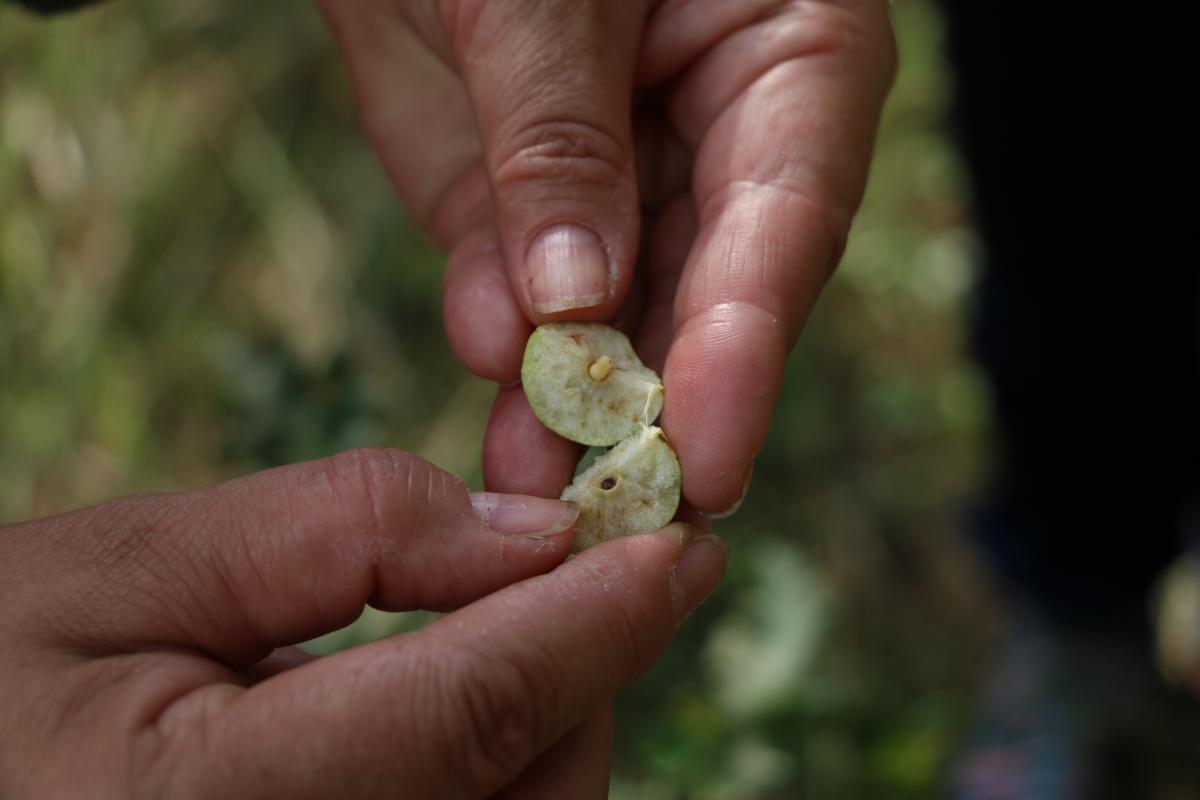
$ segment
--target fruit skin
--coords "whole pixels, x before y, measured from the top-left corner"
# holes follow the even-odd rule
[[[576,523],[573,552],[579,552],[601,542],[620,537],[659,529],[670,522],[678,509],[681,487],[681,471],[678,459],[661,429],[654,426],[642,426],[636,435],[623,441],[597,459],[591,467],[577,476],[561,495],[561,499],[573,502],[579,507],[579,517]]]
[[[534,413],[545,426],[567,439],[590,446],[610,446],[637,433],[642,427],[653,423],[662,409],[663,399],[662,384],[656,373],[642,364],[624,334],[602,323],[552,323],[538,327],[527,342],[521,372],[524,391]]]

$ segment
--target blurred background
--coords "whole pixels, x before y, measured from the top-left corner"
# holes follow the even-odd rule
[[[440,255],[410,226],[356,124],[343,68],[311,4],[268,0],[251,3],[125,1],[46,22],[0,6],[0,522],[45,515],[133,492],[182,489],[367,443],[410,449],[480,488],[479,445],[493,389],[462,371],[449,352],[440,327]],[[931,2],[907,0],[894,8],[903,66],[888,105],[870,188],[842,266],[791,359],[779,411],[743,511],[718,527],[734,549],[731,575],[648,676],[620,698],[614,798],[937,797],[966,726],[995,615],[983,581],[959,538],[960,516],[986,461],[987,395],[964,353],[962,320],[973,282],[976,245],[969,223],[963,172],[945,130],[950,81],[940,48],[941,26]],[[326,652],[422,624],[423,616],[367,612],[354,626],[312,643]]]

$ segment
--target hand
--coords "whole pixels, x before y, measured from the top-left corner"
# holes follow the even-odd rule
[[[468,493],[461,482],[407,453],[365,450],[266,472],[197,492],[129,498],[56,517],[0,528],[0,797],[403,797],[474,798],[493,796],[599,798],[607,794],[608,699],[654,661],[683,617],[710,591],[725,567],[724,551],[711,536],[688,540],[683,526],[607,543],[554,569],[569,551],[575,510],[557,501]],[[421,630],[316,660],[284,646],[345,626],[367,603],[384,609],[459,609]]]
[[[409,209],[435,240],[452,251],[445,276],[445,322],[452,347],[469,370],[508,385],[518,379],[522,348],[533,324],[559,319],[604,320],[619,315],[645,360],[663,372],[667,395],[661,423],[682,459],[684,497],[700,510],[718,513],[734,508],[744,494],[780,389],[785,360],[820,289],[838,261],[865,182],[880,109],[894,71],[895,53],[885,0],[359,0],[319,0],[350,67],[363,125]],[[500,391],[483,453],[487,484],[499,490],[556,495],[572,473],[578,450],[540,427],[516,387]]]

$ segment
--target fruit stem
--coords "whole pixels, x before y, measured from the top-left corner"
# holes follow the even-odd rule
[[[593,381],[600,382],[606,379],[611,372],[613,366],[613,362],[611,358],[607,356],[601,356],[592,362],[588,369],[588,375]]]

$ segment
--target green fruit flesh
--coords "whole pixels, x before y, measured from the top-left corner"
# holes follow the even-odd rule
[[[655,372],[641,363],[627,338],[617,330],[599,323],[552,323],[537,328],[526,345],[521,374],[524,391],[535,414],[544,425],[567,439],[591,446],[609,446],[638,433],[641,428],[654,422],[664,405],[662,384]]]
[[[671,521],[679,505],[681,484],[681,472],[678,458],[658,427],[642,426],[638,432],[595,460],[594,464],[575,478],[562,494],[561,499],[573,502],[580,508],[573,551],[578,552],[601,542],[620,537],[659,529]]]

